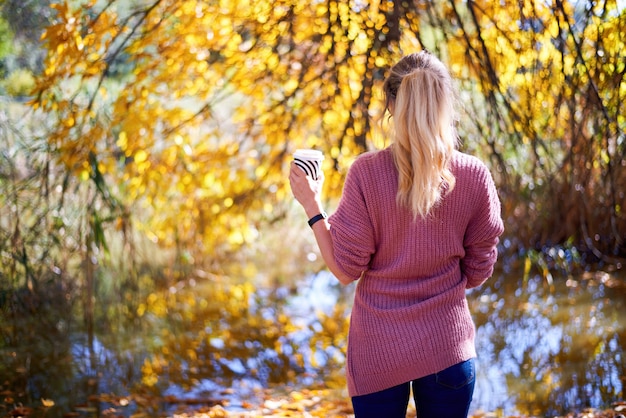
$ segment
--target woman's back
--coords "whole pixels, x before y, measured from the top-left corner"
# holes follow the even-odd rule
[[[486,167],[476,158],[455,151],[450,167],[456,178],[456,186],[431,212],[427,219],[416,219],[410,209],[398,206],[396,202],[397,174],[390,149],[360,156],[350,170],[339,207],[330,220],[337,265],[356,279],[365,270],[358,283],[352,315],[349,351],[349,387],[353,394],[368,393],[406,381],[409,372],[413,378],[427,375],[474,356],[474,329],[465,298],[465,288],[477,286],[489,277],[496,257],[494,238],[501,229],[500,206],[491,177]]]
[[[337,237],[335,258],[346,271],[357,277],[366,269],[367,275],[391,279],[396,278],[432,276],[443,270],[449,270],[451,262],[457,264],[465,254],[465,246],[472,243],[465,240],[466,230],[473,231],[478,223],[490,223],[500,227],[499,202],[489,173],[484,164],[474,157],[458,152],[454,153],[451,169],[457,179],[457,187],[449,193],[425,220],[414,218],[410,209],[398,206],[395,199],[397,191],[397,176],[390,149],[360,156],[352,167],[344,188],[342,201],[337,211],[329,220],[332,226],[331,233]],[[491,270],[472,272],[472,278],[487,278]],[[491,230],[480,230],[484,236],[491,237]],[[467,236],[468,240],[480,241],[481,237]]]

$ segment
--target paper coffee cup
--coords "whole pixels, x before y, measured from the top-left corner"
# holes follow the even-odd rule
[[[299,167],[308,175],[313,179],[316,180],[320,177],[321,173],[321,166],[324,156],[322,152],[317,150],[309,149],[297,149],[293,156],[295,164]]]

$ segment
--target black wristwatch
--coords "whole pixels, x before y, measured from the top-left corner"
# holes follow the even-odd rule
[[[325,219],[329,216],[324,212],[321,212],[321,213],[314,216],[308,220],[308,223],[311,228],[312,228],[315,223],[323,219]]]

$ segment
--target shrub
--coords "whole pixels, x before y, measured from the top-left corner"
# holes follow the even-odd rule
[[[32,90],[35,84],[35,79],[31,71],[27,69],[17,69],[11,73],[8,77],[3,80],[2,84],[7,94],[14,97],[28,96]]]

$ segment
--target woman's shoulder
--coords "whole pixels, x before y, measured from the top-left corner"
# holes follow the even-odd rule
[[[384,149],[368,151],[365,152],[356,157],[355,161],[353,162],[352,167],[358,167],[362,168],[388,165],[390,162],[393,163],[393,157],[390,148],[384,148]]]
[[[356,157],[349,170],[352,175],[357,177],[368,183],[375,179],[377,183],[381,182],[384,179],[389,179],[393,182],[395,172],[396,172],[392,154],[388,148],[384,149],[369,151],[363,153]]]
[[[455,151],[452,158],[451,163],[452,171],[467,172],[488,172],[489,170],[485,163],[477,157],[460,151]]]

